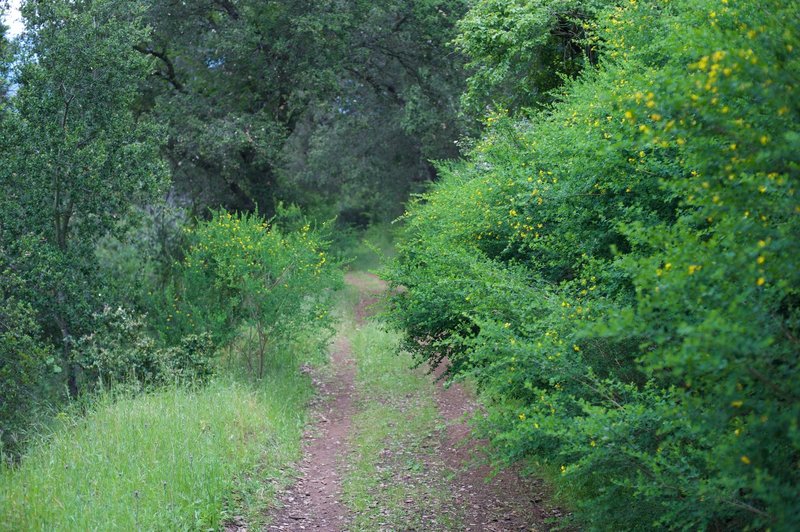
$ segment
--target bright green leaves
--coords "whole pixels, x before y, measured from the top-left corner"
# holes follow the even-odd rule
[[[199,223],[188,235],[190,243],[174,284],[163,293],[154,295],[153,312],[158,313],[159,332],[169,344],[188,334],[209,333],[221,346],[238,341],[249,369],[255,377],[263,377],[269,354],[308,333],[319,332],[329,329],[332,291],[341,281],[339,267],[328,258],[325,233],[304,222],[297,228],[280,229],[280,220],[273,224],[256,215],[234,215],[218,210],[210,221]]]
[[[437,363],[445,353],[454,364],[452,372],[476,379],[489,406],[483,433],[494,440],[501,460],[535,457],[560,469],[582,515],[596,528],[627,529],[639,527],[704,528],[715,526],[797,528],[795,487],[797,454],[798,304],[798,185],[796,81],[800,67],[790,52],[797,48],[799,14],[794,4],[687,0],[665,3],[634,1],[596,11],[591,31],[601,37],[603,63],[565,86],[564,101],[523,121],[497,113],[486,118],[487,131],[464,162],[443,167],[443,182],[411,208],[398,260],[388,275],[409,290],[396,295],[395,315],[416,339],[417,353]],[[474,10],[463,26],[485,29],[474,57],[479,74],[472,78],[487,95],[505,86],[512,98],[527,96],[507,80],[516,48],[540,46],[541,37],[508,38],[534,22],[529,5],[507,3],[489,11]]]
[[[500,0],[483,0],[475,3],[465,17],[459,23],[460,34],[454,41],[460,51],[468,57],[471,75],[463,102],[468,110],[479,115],[489,106],[516,111],[553,101],[551,91],[562,85],[564,76],[574,77],[587,65],[596,63],[598,59],[598,40],[595,34],[597,14],[610,3],[603,0],[559,0],[541,1],[519,0],[511,2]]]

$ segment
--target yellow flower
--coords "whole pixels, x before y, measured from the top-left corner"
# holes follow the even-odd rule
[[[756,284],[759,286],[763,286],[765,283],[765,278],[763,277],[759,277]]]
[[[735,408],[739,408],[743,406],[743,401],[739,400],[736,400],[731,402],[731,406],[732,406]]]
[[[525,420],[526,418],[525,414],[524,413],[520,413],[519,415],[519,419],[521,420]]]
[[[752,462],[751,461],[746,455],[742,455],[744,456],[741,456],[741,460],[744,464],[748,465]]]

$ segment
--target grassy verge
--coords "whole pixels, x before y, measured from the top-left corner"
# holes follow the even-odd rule
[[[352,530],[405,529],[459,529],[460,518],[448,509],[447,501],[452,498],[447,485],[448,472],[437,456],[440,431],[444,429],[434,401],[433,388],[428,378],[408,369],[409,356],[398,356],[401,335],[386,329],[378,323],[373,322],[349,331],[357,363],[357,381],[359,413],[355,416],[351,455],[348,459],[349,466],[344,479],[344,496],[354,515]]]
[[[281,468],[298,457],[304,405],[311,388],[305,378],[289,367],[256,386],[220,381],[198,390],[174,389],[118,400],[101,397],[88,415],[74,418],[62,414],[59,426],[29,450],[20,467],[0,470],[0,530],[216,529],[227,518],[239,514],[256,521],[261,509],[270,501],[275,486],[265,480],[279,478]]]

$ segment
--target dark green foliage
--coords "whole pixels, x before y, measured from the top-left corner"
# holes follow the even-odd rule
[[[0,248],[0,388],[3,392],[0,396],[0,451],[8,450],[15,451],[23,438],[20,434],[30,422],[35,406],[45,395],[45,387],[47,383],[47,374],[52,372],[51,368],[56,367],[51,347],[41,341],[41,335],[33,310],[30,305],[18,299],[14,294],[20,283],[19,278],[10,270],[5,262],[2,248]]]
[[[595,30],[604,62],[567,85],[563,101],[540,113],[514,119],[498,114],[487,117],[488,130],[466,161],[442,167],[443,181],[411,209],[391,279],[407,289],[396,296],[394,316],[408,329],[419,355],[435,362],[448,355],[453,374],[475,378],[490,409],[482,428],[503,460],[533,459],[561,469],[563,482],[587,526],[597,529],[798,529],[800,391],[798,369],[800,254],[797,187],[800,176],[797,91],[800,12],[796,4],[781,2],[679,0],[670,2],[633,2],[599,11]]]
[[[301,116],[285,147],[281,176],[289,198],[302,204],[314,201],[316,209],[328,216],[338,215],[346,225],[363,228],[370,223],[390,221],[402,212],[402,205],[410,194],[435,177],[435,170],[429,160],[455,157],[458,153],[455,141],[467,131],[464,121],[458,117],[458,96],[463,90],[462,58],[448,46],[455,33],[455,24],[467,7],[462,0],[436,1],[425,0],[405,1],[390,0],[379,2],[354,1],[338,5],[334,40],[328,43],[332,53],[327,66],[335,83],[321,99],[317,98]]]
[[[3,108],[9,87],[10,83],[9,74],[9,68],[11,63],[12,55],[11,45],[6,36],[7,29],[2,19],[6,12],[7,6],[2,2],[0,2],[0,111]]]
[[[471,73],[463,100],[466,110],[479,116],[483,115],[487,108],[495,107],[516,111],[553,101],[551,91],[561,85],[565,77],[574,77],[588,64],[597,64],[599,52],[594,19],[602,9],[614,3],[607,0],[479,0],[459,23],[460,33],[454,43],[469,59],[468,63]]]
[[[94,319],[96,324],[93,333],[76,341],[74,358],[82,370],[82,376],[88,386],[98,384],[108,389],[119,384],[142,384],[148,386],[181,383],[187,384],[204,382],[214,373],[213,361],[215,346],[209,334],[205,333],[184,336],[172,347],[159,347],[155,340],[147,334],[146,323],[142,316],[138,316],[122,308],[107,308]]]
[[[165,174],[157,152],[158,130],[131,113],[138,85],[146,74],[150,61],[133,50],[133,45],[148,35],[141,18],[142,6],[136,2],[101,0],[76,2],[58,1],[25,4],[26,31],[17,95],[10,101],[14,108],[3,115],[3,163],[0,167],[0,236],[13,268],[23,280],[26,293],[20,296],[34,308],[43,331],[60,348],[70,394],[78,393],[76,369],[70,352],[75,339],[92,331],[92,314],[103,302],[102,279],[98,278],[94,247],[134,203],[152,199],[164,183]]]
[[[192,201],[199,214],[222,205],[235,210],[260,210],[271,215],[280,200],[297,203],[326,218],[341,214],[345,222],[392,219],[416,182],[430,180],[435,174],[427,159],[456,156],[454,141],[465,131],[457,117],[457,102],[463,83],[460,58],[447,47],[457,20],[466,9],[464,0],[384,0],[380,2],[316,0],[307,2],[207,1],[150,1],[147,17],[155,31],[136,48],[156,61],[153,76],[142,94],[141,109],[168,127],[169,139],[165,148],[177,191]]]

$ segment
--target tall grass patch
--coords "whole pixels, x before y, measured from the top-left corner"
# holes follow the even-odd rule
[[[56,428],[28,452],[19,468],[0,470],[0,530],[100,530],[217,529],[228,516],[243,515],[254,518],[272,493],[279,468],[298,457],[303,407],[310,388],[304,377],[288,372],[274,376],[257,389],[241,384],[217,381],[200,390],[178,388],[121,400],[100,398],[90,414],[77,418],[61,413]]]

